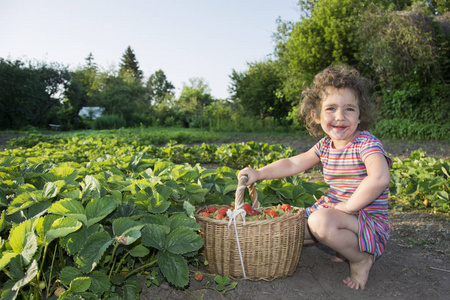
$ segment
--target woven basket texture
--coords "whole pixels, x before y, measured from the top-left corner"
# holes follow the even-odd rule
[[[304,209],[294,207],[292,213],[271,219],[252,221],[246,221],[245,227],[242,220],[235,222],[245,271],[246,279],[253,280],[264,280],[268,281],[293,275],[298,265],[302,251],[305,226]],[[228,228],[228,221],[199,216],[200,210],[211,207],[207,206],[196,209],[196,218],[201,228],[201,235],[205,243],[202,250],[208,263],[208,272],[222,276],[226,275],[234,279],[243,279],[244,277],[235,230],[233,222]],[[243,202],[243,193],[236,192],[236,208]],[[254,185],[252,185],[249,190],[253,202],[256,203]],[[262,211],[266,208],[258,208]],[[241,187],[241,178],[239,184]]]

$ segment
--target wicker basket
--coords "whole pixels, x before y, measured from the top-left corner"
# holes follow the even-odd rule
[[[246,221],[245,227],[242,220],[236,220],[236,227],[232,224],[228,228],[228,221],[199,216],[200,211],[206,207],[202,207],[196,210],[196,218],[202,229],[200,233],[205,243],[202,250],[208,262],[208,271],[222,276],[226,275],[234,279],[265,280],[269,281],[275,279],[293,275],[298,265],[302,250],[304,235],[304,209],[293,207],[294,212],[277,218],[254,221]],[[235,201],[235,208],[239,207],[243,202],[245,189],[238,188]],[[259,206],[254,186],[248,187],[254,208]],[[239,180],[239,187],[244,187],[248,177],[243,176]],[[236,239],[236,231],[238,236]]]

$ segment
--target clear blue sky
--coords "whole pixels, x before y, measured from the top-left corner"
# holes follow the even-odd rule
[[[178,94],[190,78],[203,78],[210,88],[212,96],[216,98],[228,98],[229,76],[233,69],[241,72],[247,70],[247,63],[263,60],[273,52],[274,44],[272,36],[276,29],[276,20],[279,16],[283,21],[300,21],[300,13],[296,0],[112,0],[0,0],[0,57],[8,59],[34,60],[60,63],[74,69],[84,65],[86,57],[92,52],[95,61],[104,71],[113,68],[118,69],[122,56],[128,45],[132,48],[146,79],[157,70],[161,69],[175,86]]]

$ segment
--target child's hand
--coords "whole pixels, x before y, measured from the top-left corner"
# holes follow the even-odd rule
[[[333,203],[327,199],[325,201],[328,208],[332,208],[343,212],[347,214],[358,214],[358,212],[353,212],[347,209],[346,204],[346,202]]]
[[[239,172],[238,177],[239,178],[245,175],[246,176],[248,177],[248,180],[246,185],[249,186],[258,180],[259,180],[258,175],[258,171],[248,167],[243,169]]]

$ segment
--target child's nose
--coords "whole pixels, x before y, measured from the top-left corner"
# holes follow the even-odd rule
[[[342,120],[346,117],[344,117],[344,113],[343,110],[339,109],[336,110],[336,116],[335,114],[336,119],[341,120]]]

